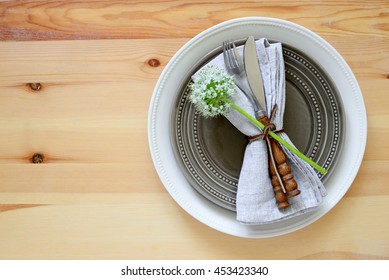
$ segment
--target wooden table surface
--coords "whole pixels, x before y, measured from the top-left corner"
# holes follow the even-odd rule
[[[388,0],[332,1],[307,0],[299,1],[175,1],[0,1],[0,259],[389,259],[389,45],[389,4]],[[288,20],[309,28],[331,43],[345,59],[355,74],[363,93],[368,119],[368,142],[360,171],[345,197],[324,217],[307,227],[290,234],[267,239],[247,239],[230,236],[203,225],[181,209],[166,191],[154,168],[148,148],[147,117],[152,92],[162,70],[174,54],[191,38],[205,29],[226,20],[247,16],[265,16]]]

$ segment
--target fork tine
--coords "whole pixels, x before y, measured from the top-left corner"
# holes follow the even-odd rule
[[[228,42],[228,49],[230,64],[231,64],[233,68],[237,70],[239,67],[238,61],[236,56],[234,48],[234,44],[232,42]]]
[[[225,41],[225,45],[224,43],[225,49],[225,56],[227,71],[234,73],[235,71],[235,66],[231,57],[231,54],[230,41]]]
[[[241,67],[242,65],[239,53],[234,42],[232,42],[233,49],[233,53],[238,66]]]
[[[230,50],[230,41],[225,41],[225,42],[226,53],[227,63],[229,67],[227,68],[231,69],[233,68],[231,63]]]
[[[231,45],[230,41],[224,41],[223,44],[223,53],[225,65],[227,69],[228,73],[229,71],[231,75],[232,74],[236,72],[236,66],[232,57],[231,56]]]
[[[228,55],[228,50],[227,45],[228,45],[227,41],[223,41],[223,56],[225,65],[227,69],[227,71],[230,71],[231,67],[230,66]]]

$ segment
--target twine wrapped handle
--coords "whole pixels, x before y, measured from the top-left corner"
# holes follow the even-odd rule
[[[261,138],[267,142],[269,162],[269,171],[276,201],[279,209],[287,208],[290,205],[287,199],[296,196],[300,194],[297,183],[292,175],[290,166],[286,161],[285,153],[279,143],[273,138],[268,135],[270,130],[276,133],[282,132],[284,130],[282,129],[277,130],[276,127],[272,121],[278,106],[275,104],[272,110],[269,119],[265,114],[257,117],[257,120],[261,122],[265,127],[262,134],[248,138],[250,142],[257,140]]]

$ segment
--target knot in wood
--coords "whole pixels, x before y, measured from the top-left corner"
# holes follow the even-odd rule
[[[160,61],[157,59],[153,58],[153,59],[148,60],[148,64],[152,67],[158,67],[160,65]]]
[[[43,162],[44,161],[44,157],[43,155],[39,153],[36,153],[32,156],[31,161],[31,162],[35,164],[39,164]]]
[[[27,85],[31,90],[35,91],[39,91],[42,87],[40,83],[28,83]]]

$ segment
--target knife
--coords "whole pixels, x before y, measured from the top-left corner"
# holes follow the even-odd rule
[[[256,47],[255,41],[253,36],[249,36],[244,46],[244,53],[243,57],[245,66],[246,73],[249,83],[250,87],[261,107],[266,113],[266,104],[265,95],[263,91],[263,81],[257,56]]]
[[[266,137],[269,151],[269,171],[271,176],[271,180],[277,203],[279,208],[285,208],[289,206],[289,203],[287,199],[300,194],[297,184],[291,172],[290,166],[286,161],[286,156],[279,143],[274,138]],[[249,85],[259,104],[263,108],[263,113],[256,116],[258,120],[266,126],[271,125],[271,122],[267,116],[266,111],[266,102],[263,84],[263,80],[258,60],[254,37],[250,36],[247,40],[244,47],[244,60],[246,73]]]

